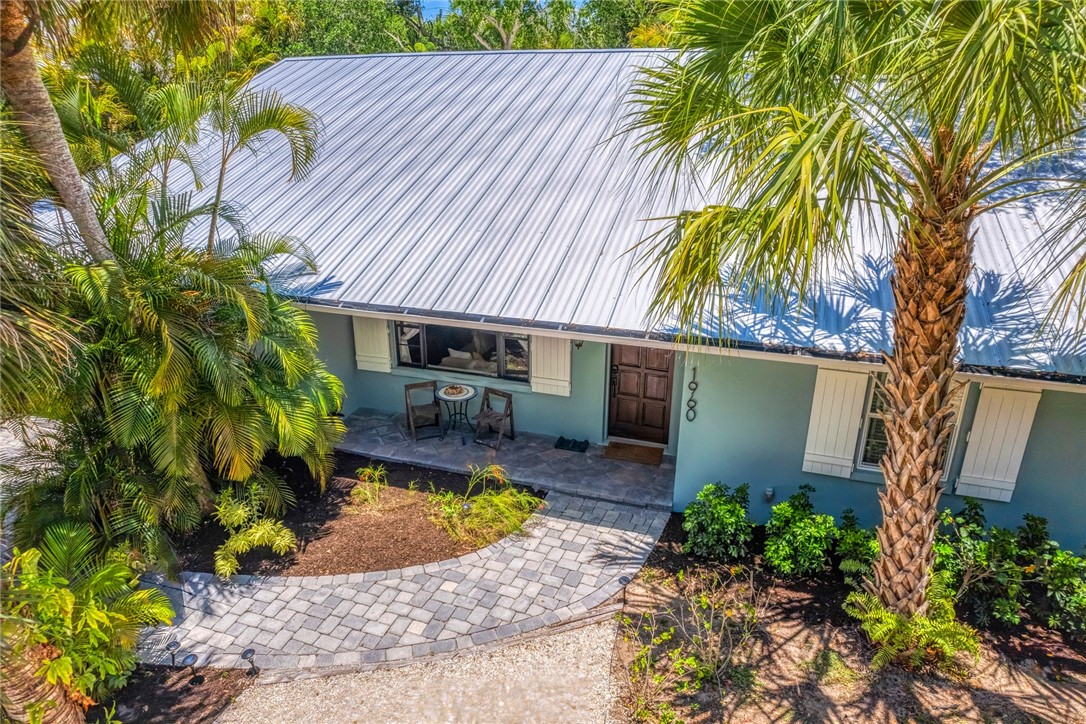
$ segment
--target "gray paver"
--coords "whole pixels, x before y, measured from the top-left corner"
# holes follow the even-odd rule
[[[144,639],[140,653],[145,662],[162,658],[161,642],[175,637],[185,649],[241,668],[240,652],[246,645],[257,647],[262,669],[285,669],[324,666],[378,665],[485,645],[578,616],[620,591],[619,575],[635,575],[667,521],[667,512],[551,492],[546,510],[532,516],[525,535],[509,538],[462,558],[373,575],[240,579],[238,584],[225,584],[207,575],[184,574],[185,607],[179,611],[179,624]]]

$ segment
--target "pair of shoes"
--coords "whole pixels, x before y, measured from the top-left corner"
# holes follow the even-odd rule
[[[559,437],[554,446],[556,449],[572,451],[583,453],[586,452],[590,444],[587,439],[582,441],[571,439],[567,439],[563,437]]]

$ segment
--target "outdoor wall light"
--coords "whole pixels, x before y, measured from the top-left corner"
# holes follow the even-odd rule
[[[260,670],[255,664],[254,658],[255,656],[255,649],[251,648],[246,648],[241,655],[241,659],[249,663],[249,669],[246,673],[247,676],[252,677],[257,675]]]
[[[167,643],[165,647],[171,658],[171,667],[176,667],[176,654],[180,647],[180,643],[178,641],[174,640]]]
[[[764,499],[768,502],[772,500],[775,496],[775,492],[774,488],[770,487],[764,490]]]
[[[584,341],[585,340],[574,340],[573,343],[574,347],[578,350],[582,348]]]

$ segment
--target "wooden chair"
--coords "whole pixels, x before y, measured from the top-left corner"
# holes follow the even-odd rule
[[[438,427],[439,435],[431,435],[422,439],[430,439],[434,437],[444,437],[440,404],[436,397],[437,381],[426,381],[405,385],[405,405],[408,424],[413,440],[418,441],[417,432],[418,428],[434,426]]]
[[[484,389],[479,412],[474,418],[476,425],[475,442],[500,450],[502,439],[508,426],[508,439],[515,439],[515,429],[513,411],[513,394],[492,389],[488,387]],[[480,435],[485,425],[491,433],[497,432],[497,440],[493,443],[481,440]],[[495,407],[494,400],[501,400],[500,407]]]

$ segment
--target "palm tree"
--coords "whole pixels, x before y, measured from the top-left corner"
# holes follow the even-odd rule
[[[633,90],[631,131],[639,134],[642,151],[670,170],[704,171],[717,203],[676,218],[671,233],[650,240],[647,255],[659,271],[652,312],[659,317],[673,313],[691,330],[726,310],[734,291],[742,285],[776,300],[791,291],[807,294],[827,265],[852,257],[850,221],[862,217],[885,220],[884,231],[896,233],[892,348],[885,353],[888,451],[881,462],[886,487],[879,497],[883,516],[877,532],[881,552],[869,585],[887,607],[905,615],[925,613],[944,452],[951,422],[960,332],[973,259],[973,221],[989,209],[1037,194],[1064,194],[1071,184],[1042,172],[1041,161],[1052,167],[1079,149],[1075,134],[1083,129],[1086,64],[1086,3],[1031,0],[865,2],[765,0],[693,0],[678,3],[672,42],[682,49],[679,56],[642,72]]]
[[[0,675],[3,681],[2,711],[15,722],[41,721],[51,723],[83,722],[85,707],[123,682],[134,666],[137,637],[144,627],[169,623],[175,614],[168,598],[158,589],[140,589],[133,570],[123,561],[101,556],[92,528],[79,522],[52,526],[43,535],[40,547],[16,552],[0,574],[0,628],[3,634],[0,650]]]
[[[0,86],[25,134],[30,147],[36,152],[64,206],[71,215],[88,253],[98,262],[112,257],[108,244],[85,185],[73,160],[59,120],[43,81],[33,42],[36,35],[56,45],[62,45],[76,28],[89,37],[115,38],[125,29],[135,32],[157,30],[156,35],[165,47],[187,46],[207,37],[223,17],[224,3],[217,0],[201,2],[174,2],[170,0],[79,0],[72,2],[57,0],[6,0],[0,6],[0,46],[3,58]]]

